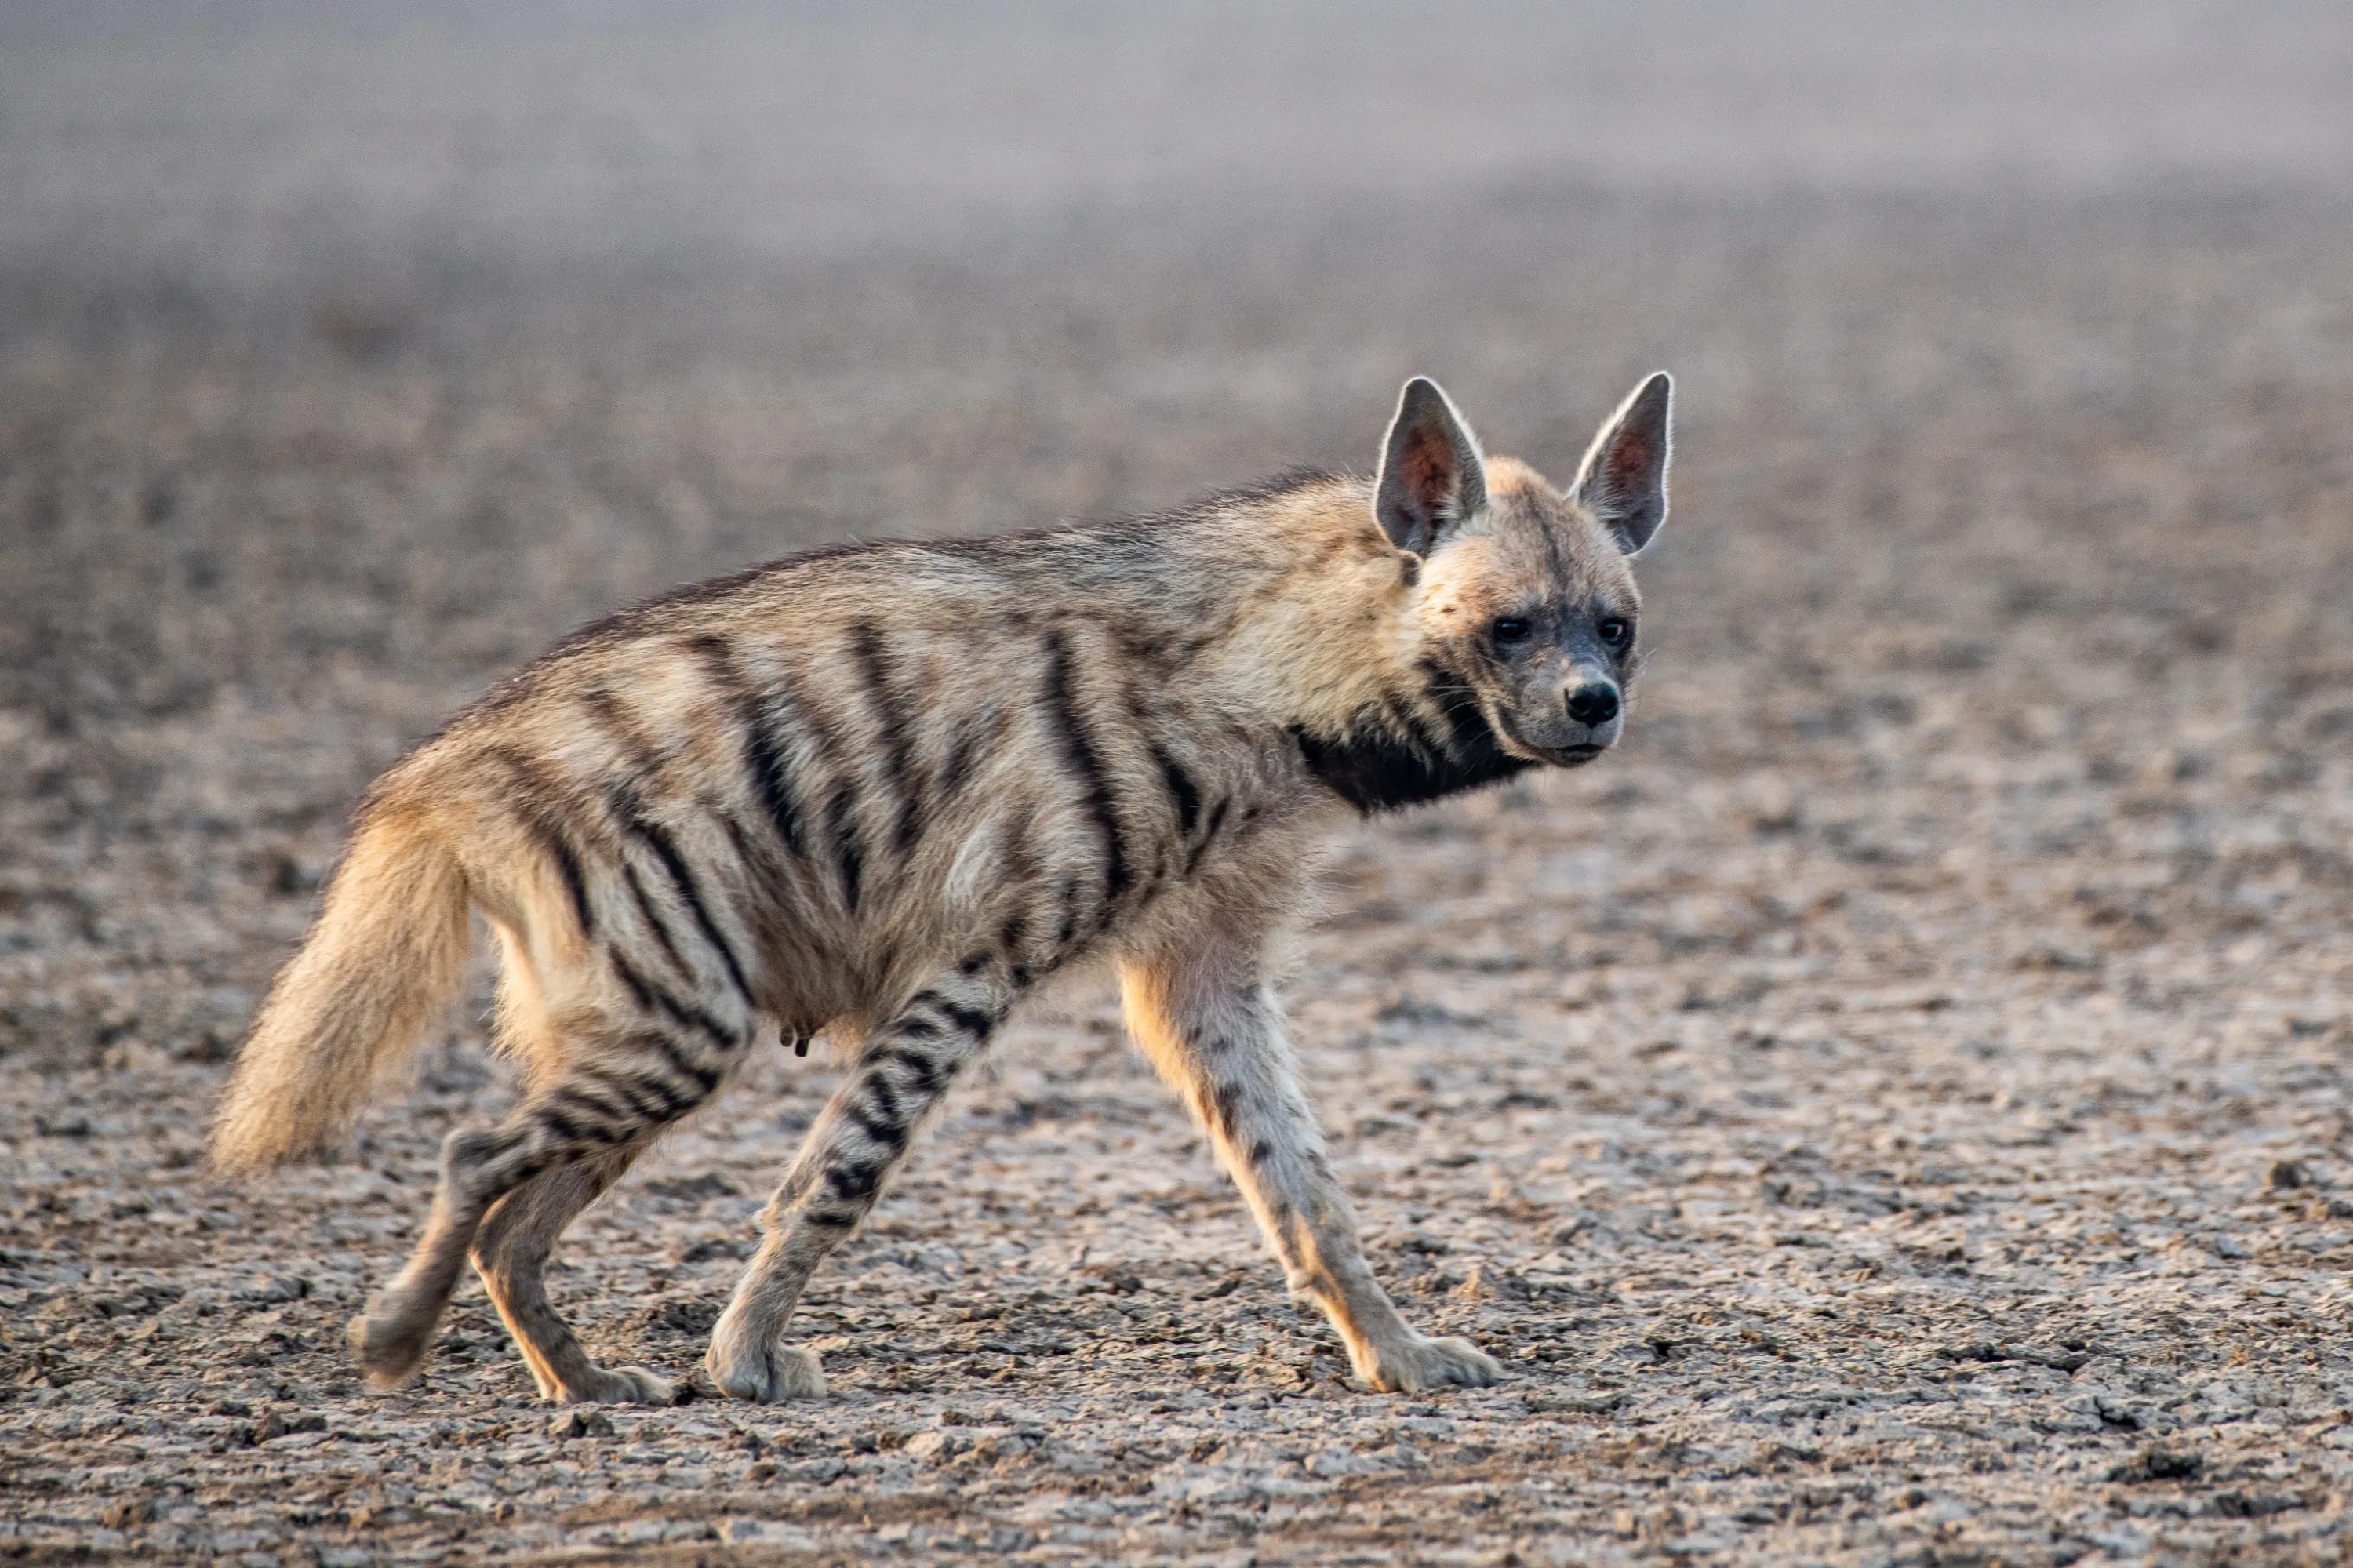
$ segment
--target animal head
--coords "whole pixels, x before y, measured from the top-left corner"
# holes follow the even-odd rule
[[[1396,547],[1419,559],[1410,607],[1426,657],[1467,684],[1506,752],[1524,760],[1574,767],[1595,758],[1620,738],[1635,663],[1641,603],[1628,559],[1646,546],[1666,517],[1672,383],[1663,372],[1645,380],[1599,430],[1573,482],[1560,490],[1518,460],[1486,454],[1445,393],[1427,377],[1408,382],[1387,439],[1373,505],[1379,524]]]

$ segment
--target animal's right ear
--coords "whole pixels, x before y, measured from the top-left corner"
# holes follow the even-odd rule
[[[1398,548],[1423,556],[1486,503],[1483,457],[1475,438],[1435,381],[1418,376],[1407,382],[1387,437],[1375,498],[1375,514],[1388,536]]]

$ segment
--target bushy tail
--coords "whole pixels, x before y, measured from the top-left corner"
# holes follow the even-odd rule
[[[384,812],[364,820],[301,951],[280,975],[241,1054],[216,1118],[212,1154],[215,1169],[231,1174],[277,1166],[322,1151],[350,1128],[385,1071],[407,1056],[423,1030],[462,985],[469,948],[469,898],[462,872],[448,849],[407,813]]]

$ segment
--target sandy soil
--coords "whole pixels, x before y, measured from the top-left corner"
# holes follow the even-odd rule
[[[1539,18],[1491,102],[1409,115],[1421,154],[1341,179],[1366,111],[1305,66],[1345,29],[1308,12],[1224,77],[1209,17],[1172,11],[1202,95],[1260,107],[1229,135],[1136,46],[942,37],[902,16],[904,74],[814,72],[857,180],[733,147],[728,108],[775,137],[740,16],[657,43],[644,81],[715,73],[684,145],[628,140],[659,108],[502,71],[537,45],[439,19],[358,42],[279,24],[16,27],[0,156],[28,195],[0,223],[0,1556],[340,1563],[447,1561],[1326,1563],[2339,1561],[2353,1540],[2353,201],[2325,157],[2353,58],[2341,16],[2141,7],[2079,36],[1912,27],[1813,6],[1780,69],[1698,12],[1591,22],[1637,78],[1579,67],[1626,101],[1681,81],[1683,111],[1654,142],[1530,85],[1578,39]],[[207,1107],[258,994],[301,931],[355,791],[404,747],[572,621],[668,583],[842,536],[983,530],[1151,506],[1300,460],[1363,464],[1404,374],[1440,375],[1493,445],[1565,474],[1606,405],[1655,364],[1683,376],[1674,520],[1643,569],[1655,649],[1627,746],[1605,764],[1348,835],[1288,991],[1322,1112],[1388,1282],[1426,1327],[1472,1334],[1511,1368],[1499,1388],[1400,1400],[1355,1390],[1327,1330],[1293,1305],[1185,1120],[1124,1047],[1109,987],[1083,979],[1022,1017],[804,1311],[836,1388],[821,1406],[547,1409],[472,1286],[418,1386],[367,1397],[340,1352],[340,1326],[422,1220],[436,1140],[503,1101],[473,1005],[334,1163],[229,1189],[199,1168]],[[686,1373],[830,1069],[776,1054],[575,1230],[555,1290],[596,1353]],[[1118,64],[1079,104],[989,118],[975,76],[1036,92],[1086,48]],[[1387,14],[1350,47],[1409,80],[1410,19]],[[1454,39],[1425,58],[1434,93],[1472,93],[1476,51]],[[512,87],[470,132],[452,79]],[[2147,105],[2175,90],[2200,133],[2153,132]],[[633,39],[565,46],[624,76]],[[727,208],[732,155],[774,176]]]

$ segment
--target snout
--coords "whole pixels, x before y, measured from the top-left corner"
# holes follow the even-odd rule
[[[1506,727],[1513,739],[1528,753],[1556,766],[1576,766],[1595,759],[1618,741],[1622,732],[1625,711],[1623,691],[1614,680],[1590,670],[1577,672],[1565,688],[1554,686],[1546,697],[1530,692],[1529,698],[1508,712]]]
[[[1592,728],[1612,724],[1618,717],[1620,708],[1620,694],[1614,683],[1594,682],[1571,687],[1566,694],[1565,704],[1568,716],[1576,724]]]
[[[1563,694],[1561,715],[1552,747],[1576,760],[1588,760],[1616,743],[1621,734],[1624,706],[1621,690],[1613,680],[1588,678],[1569,685]]]

